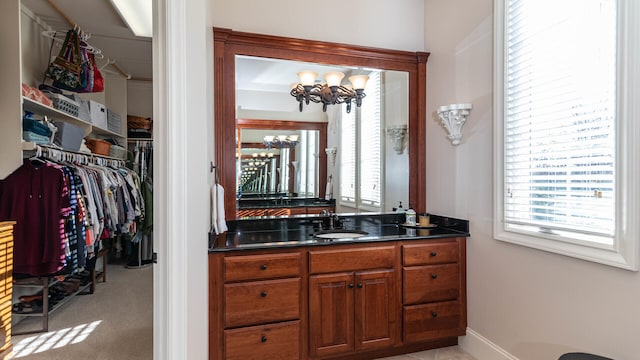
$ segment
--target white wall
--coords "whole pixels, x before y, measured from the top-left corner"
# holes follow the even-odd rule
[[[256,1],[248,0],[208,0],[212,6],[214,25],[218,27],[230,28],[234,30],[333,42],[362,45],[411,51],[421,51],[424,44],[423,28],[424,0],[407,0],[391,2],[387,0],[354,0],[350,1],[324,0],[319,7],[293,0]]]
[[[122,114],[123,116],[130,115],[140,116],[146,118],[153,116],[153,83],[148,81],[139,81],[129,80],[127,83],[127,109],[126,113]]]
[[[425,4],[425,33],[426,49],[431,52],[428,64],[427,112],[431,118],[427,120],[427,207],[432,212],[470,219],[472,237],[468,241],[468,324],[471,331],[460,343],[480,360],[509,358],[481,344],[486,339],[520,360],[557,359],[563,352],[580,351],[594,353],[620,360],[634,360],[639,358],[638,325],[640,321],[640,274],[497,241],[492,238],[492,35],[492,0],[453,0],[443,1],[427,0]],[[473,109],[463,129],[462,143],[456,147],[451,145],[435,114],[437,106],[460,102],[473,103]]]

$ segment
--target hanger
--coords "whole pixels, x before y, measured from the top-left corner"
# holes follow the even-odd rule
[[[76,28],[80,37],[80,46],[85,49],[91,53],[95,55],[93,56],[100,59],[104,58],[101,49],[95,47],[89,44],[87,41],[91,36],[90,34]],[[60,47],[64,44],[64,37],[66,36],[66,32],[64,32],[53,30],[46,30],[42,31],[42,35],[48,38],[53,39],[55,44]]]

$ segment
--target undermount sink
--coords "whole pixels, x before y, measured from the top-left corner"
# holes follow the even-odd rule
[[[368,232],[356,230],[337,229],[335,230],[330,230],[320,231],[313,234],[314,238],[329,239],[348,239],[357,238],[368,235]]]

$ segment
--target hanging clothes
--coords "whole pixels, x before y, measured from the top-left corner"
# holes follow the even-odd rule
[[[41,275],[53,273],[61,269],[64,265],[65,253],[64,249],[65,235],[64,228],[66,215],[70,212],[69,190],[65,175],[60,169],[45,163],[34,165],[29,159],[25,159],[20,167],[0,183],[0,220],[13,220],[17,222],[14,228],[14,272],[35,275]]]
[[[34,276],[75,273],[84,269],[102,246],[100,240],[137,231],[135,221],[143,211],[144,206],[139,179],[136,173],[126,168],[114,168],[93,164],[74,164],[66,162],[55,163],[45,159],[35,160],[25,159],[22,166],[0,182],[0,219],[16,221],[14,236],[14,273]]]

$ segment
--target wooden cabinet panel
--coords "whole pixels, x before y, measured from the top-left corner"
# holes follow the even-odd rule
[[[300,321],[292,321],[283,323],[228,330],[224,330],[225,360],[285,360],[300,359]]]
[[[394,246],[386,246],[382,247],[367,247],[352,249],[309,251],[309,261],[310,273],[326,273],[333,272],[363,270],[381,268],[393,268],[395,264],[395,257],[396,251]]]
[[[461,320],[461,304],[457,301],[431,303],[422,305],[404,306],[404,339],[407,343],[427,340],[431,340],[448,337],[464,335],[465,330]]]
[[[300,310],[300,300],[301,280],[297,278],[270,280],[228,284],[224,284],[225,310],[225,328],[229,328],[278,321],[292,320],[299,318]]]
[[[460,291],[460,275],[459,264],[444,264],[442,265],[418,266],[403,269],[403,280],[404,284],[403,297],[403,302],[405,305],[410,304],[448,300],[455,300],[459,297]]]
[[[227,257],[224,258],[224,271],[225,281],[234,281],[251,280],[266,279],[290,276],[300,276],[301,270],[300,253],[256,255]]]
[[[377,271],[361,272],[356,274],[355,303],[355,337],[357,350],[369,350],[379,348],[389,347],[393,345],[397,331],[396,312],[399,307],[395,300],[394,269]]]
[[[321,275],[310,276],[309,281],[309,337],[310,353],[312,357],[321,357],[351,352],[354,348],[353,328],[354,324],[354,277],[352,273],[343,273],[339,274]]]
[[[403,266],[425,265],[445,263],[458,262],[460,253],[457,241],[442,242],[437,242],[428,244],[410,245],[403,245]]]

